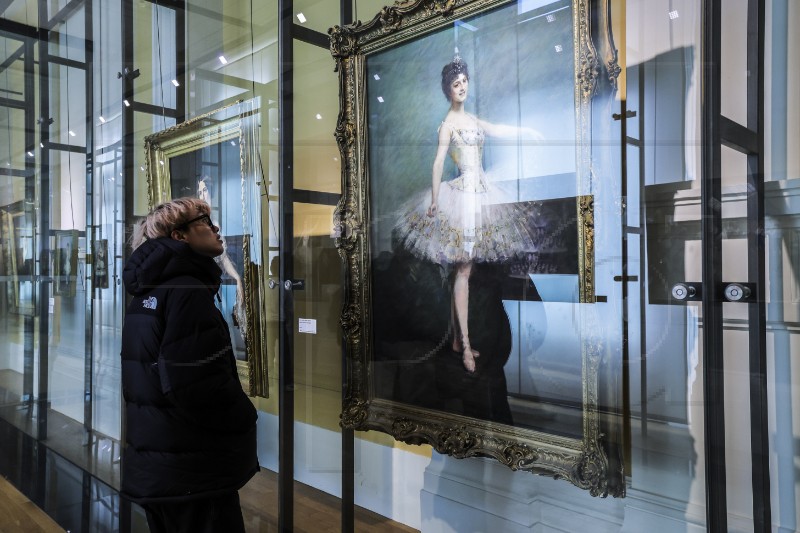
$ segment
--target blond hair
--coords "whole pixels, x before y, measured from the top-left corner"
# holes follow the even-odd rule
[[[163,237],[169,237],[174,229],[178,228],[199,214],[210,214],[210,207],[205,201],[191,197],[183,197],[166,202],[157,206],[139,222],[135,225],[130,243],[132,250],[136,250],[145,240]]]

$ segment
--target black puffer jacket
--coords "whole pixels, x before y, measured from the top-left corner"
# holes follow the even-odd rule
[[[126,288],[134,297],[128,308],[122,334],[122,379],[126,410],[126,444],[123,457],[122,490],[125,496],[140,503],[178,501],[215,495],[240,489],[258,470],[256,451],[256,410],[239,383],[227,325],[213,301],[220,284],[221,272],[213,259],[194,253],[187,244],[170,238],[148,240],[135,251],[124,268],[123,277]]]

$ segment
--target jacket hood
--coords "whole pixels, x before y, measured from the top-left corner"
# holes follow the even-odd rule
[[[166,281],[181,276],[191,276],[196,278],[216,293],[221,282],[221,270],[213,258],[207,257],[196,253],[184,242],[166,237],[146,241],[134,251],[124,267],[122,276],[127,292],[135,296],[146,293]]]

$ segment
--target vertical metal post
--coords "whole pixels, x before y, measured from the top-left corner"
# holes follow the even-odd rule
[[[702,29],[701,105],[702,113],[701,232],[702,236],[703,326],[703,378],[705,395],[704,412],[705,444],[706,503],[707,531],[727,532],[724,393],[723,356],[723,314],[720,293],[722,289],[721,192],[721,163],[720,106],[721,84],[720,74],[721,38],[721,0],[705,0],[703,4]]]
[[[94,109],[94,69],[93,50],[94,46],[93,25],[93,2],[90,0],[84,3],[85,29],[84,39],[85,47],[85,81],[86,129],[85,146],[86,150],[85,215],[85,251],[90,250],[94,234],[94,191],[93,187],[94,177],[93,151],[94,147],[94,125],[93,121]],[[85,292],[84,378],[84,444],[91,444],[91,434],[93,427],[93,370],[94,356],[93,343],[94,291],[90,274],[93,270],[93,265],[89,265],[88,260],[84,270]]]
[[[771,531],[771,525],[768,399],[766,344],[766,300],[767,296],[765,268],[764,149],[764,50],[765,0],[748,0],[747,66],[749,74],[747,92],[747,128],[756,132],[758,154],[748,154],[748,181],[747,210],[748,232],[748,281],[756,286],[755,296],[748,304],[749,326],[751,442],[752,480],[754,531],[760,533]]]
[[[291,283],[293,276],[293,172],[294,142],[293,117],[293,0],[279,0],[279,50],[279,170],[279,185],[281,232],[280,249],[280,279],[282,283]],[[294,375],[293,346],[294,300],[290,284],[290,288],[280,287],[280,305],[279,428],[279,530],[284,533],[291,533],[293,528],[294,450]]]
[[[49,162],[50,112],[49,39],[47,27],[49,4],[46,0],[39,0],[38,6],[39,36],[39,82],[40,104],[40,142],[43,146],[41,151],[39,201],[39,243],[38,248],[39,260],[49,263],[50,253],[50,167]],[[37,429],[36,438],[42,440],[47,439],[47,408],[49,397],[48,371],[49,367],[49,318],[50,276],[40,276],[33,284],[39,318],[39,361],[37,409]],[[33,322],[33,317],[26,317],[26,339],[28,335],[27,321]],[[40,262],[40,273],[44,267]],[[29,328],[32,335],[33,327]]]

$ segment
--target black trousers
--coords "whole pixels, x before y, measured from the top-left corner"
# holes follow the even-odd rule
[[[143,506],[151,533],[245,533],[238,492],[234,492],[214,498],[200,499],[177,503],[159,504],[147,504]]]

